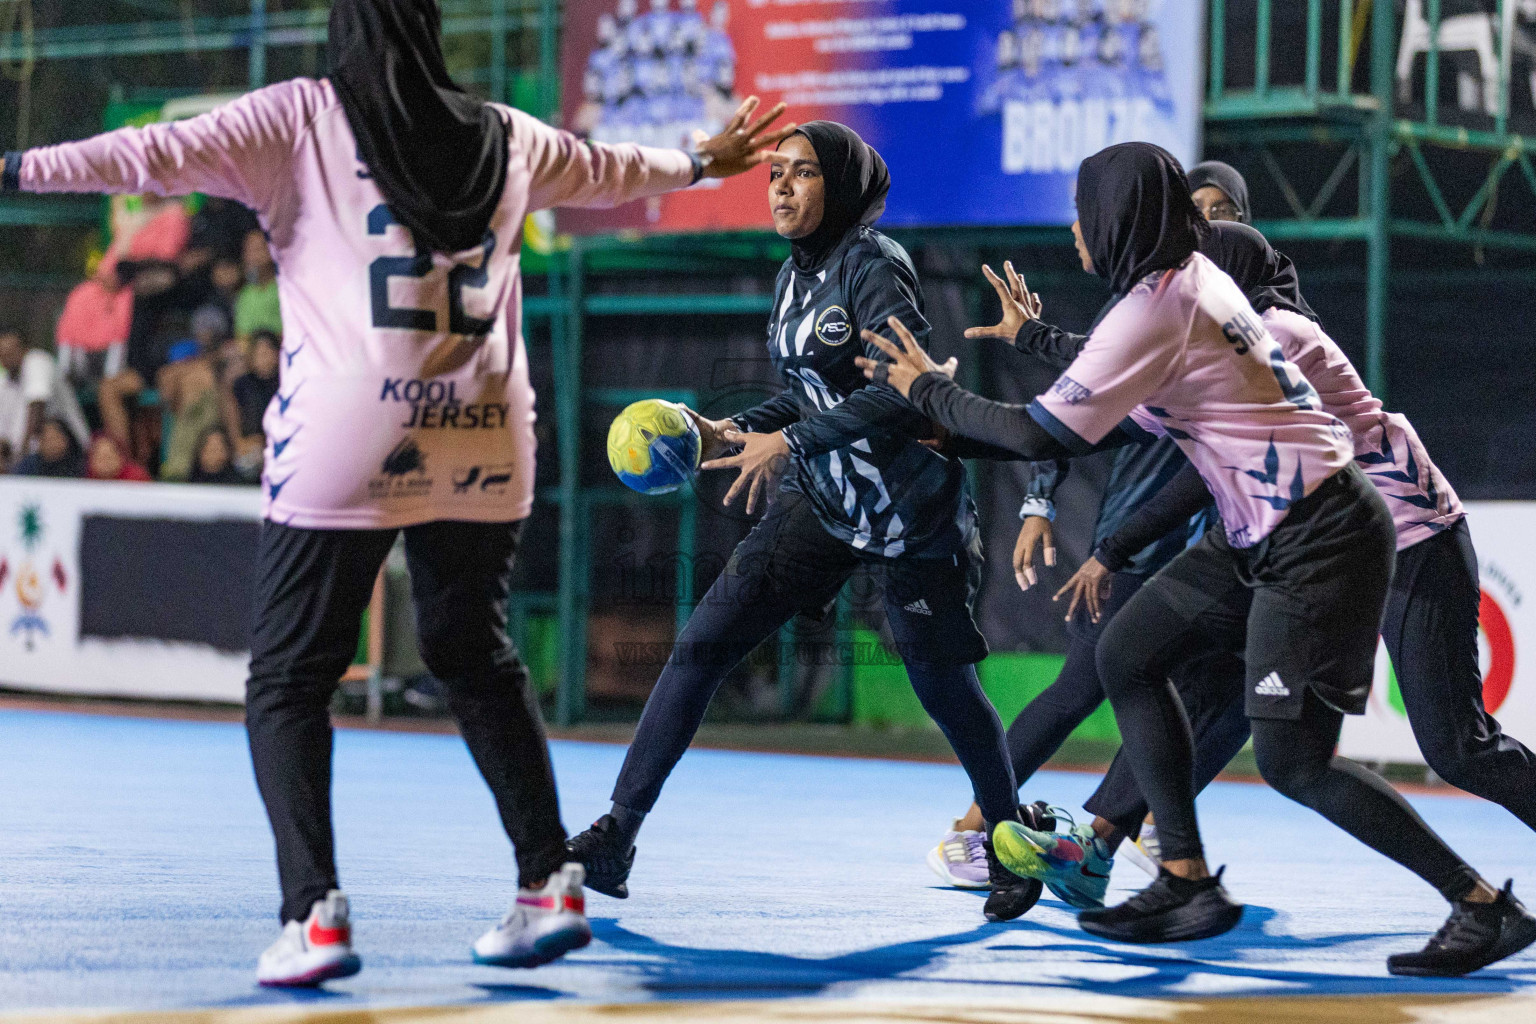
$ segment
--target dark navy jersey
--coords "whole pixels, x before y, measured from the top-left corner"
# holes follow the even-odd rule
[[[951,556],[975,537],[975,510],[967,491],[965,469],[958,458],[939,454],[917,441],[933,432],[928,420],[890,386],[870,384],[854,361],[859,355],[886,361],[887,357],[860,337],[866,328],[891,338],[887,319],[895,315],[924,346],[931,328],[923,315],[923,297],[911,259],[901,246],[868,226],[851,230],[816,273],[805,273],[788,260],[779,274],[767,339],[770,358],[787,385],[782,393],[733,419],[743,429],[759,432],[783,431],[795,461],[782,486],[804,494],[829,532],[861,551],[877,555]]]

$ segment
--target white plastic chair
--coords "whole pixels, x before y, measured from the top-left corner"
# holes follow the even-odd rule
[[[1439,33],[1439,52],[1471,52],[1476,54],[1479,63],[1483,109],[1490,115],[1496,115],[1498,101],[1499,63],[1495,47],[1497,28],[1494,15],[1478,13],[1442,17]],[[1396,70],[1399,98],[1405,102],[1411,100],[1411,76],[1414,59],[1419,54],[1427,54],[1430,48],[1431,30],[1424,13],[1423,0],[1407,0]]]

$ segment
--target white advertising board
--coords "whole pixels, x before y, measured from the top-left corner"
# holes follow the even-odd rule
[[[1478,555],[1481,585],[1479,653],[1483,676],[1485,707],[1498,718],[1505,731],[1529,744],[1536,743],[1536,598],[1536,502],[1469,502],[1467,507],[1474,545]],[[1366,715],[1346,717],[1339,753],[1357,760],[1397,763],[1424,763],[1402,705],[1384,649],[1378,653],[1376,676]]]
[[[204,520],[260,519],[260,489],[39,479],[0,476],[0,684],[22,689],[88,695],[221,701],[242,701],[249,655],[219,650],[200,644],[133,639],[81,637],[81,526],[86,516],[101,515],[128,518]]]

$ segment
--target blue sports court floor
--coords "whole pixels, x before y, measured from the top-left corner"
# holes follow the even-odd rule
[[[1015,924],[987,925],[979,895],[938,888],[922,857],[969,798],[961,770],[943,765],[707,751],[687,755],[643,834],[630,900],[589,899],[597,941],[565,961],[535,971],[509,972],[468,963],[469,944],[511,901],[514,871],[489,798],[457,737],[357,731],[339,732],[335,804],[343,882],[352,899],[363,974],[313,994],[264,993],[252,984],[255,957],[275,935],[277,899],[269,838],[238,725],[0,710],[0,1021],[107,1019],[128,1021],[372,1021],[719,1020],[1094,1021],[1117,1020],[1536,1020],[1536,952],[1467,979],[1442,983],[1389,978],[1384,956],[1419,945],[1443,920],[1444,904],[1415,878],[1257,784],[1220,783],[1201,800],[1202,819],[1214,862],[1229,864],[1228,888],[1251,906],[1242,927],[1216,940],[1176,947],[1115,947],[1080,933],[1066,907],[1049,899]],[[1536,897],[1536,837],[1498,808],[1466,797],[1414,797],[1423,814],[1492,879],[1513,875],[1526,898]],[[623,748],[560,742],[554,747],[568,826],[578,827],[602,812]],[[1044,774],[1026,793],[1076,808],[1096,780],[1087,774]],[[1111,894],[1142,885],[1139,871],[1120,864]]]

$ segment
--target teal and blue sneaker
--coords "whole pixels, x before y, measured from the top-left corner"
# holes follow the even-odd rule
[[[1064,817],[1069,826],[1066,832],[1036,830],[1016,822],[1002,822],[994,830],[992,841],[997,857],[1008,870],[1019,876],[1038,879],[1059,898],[1074,908],[1085,909],[1103,907],[1114,858],[1104,840],[1094,835],[1090,826],[1074,824],[1066,813],[1054,810],[1059,821]]]

